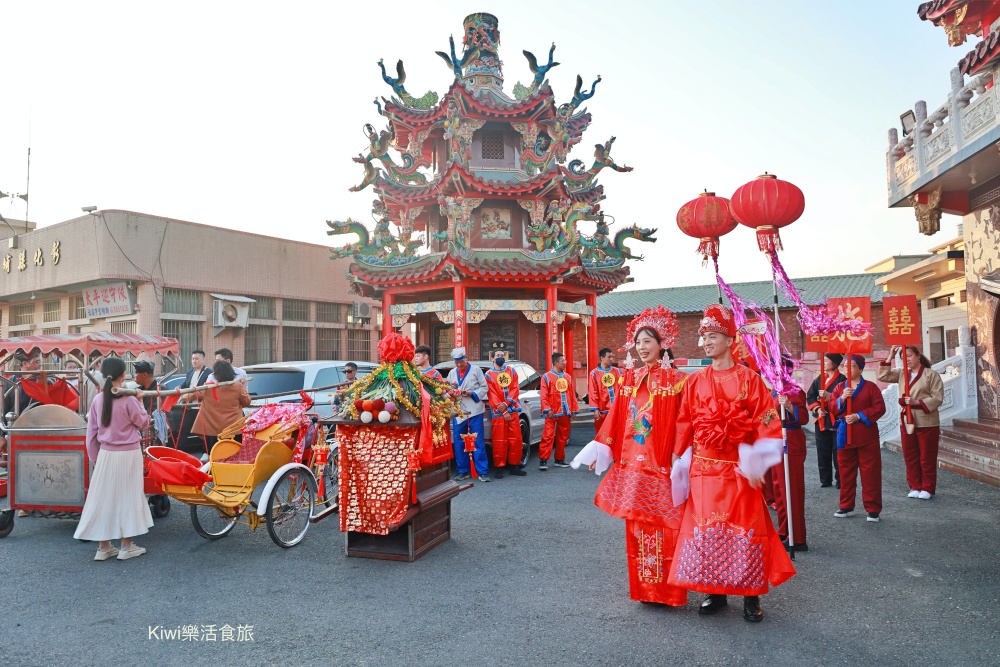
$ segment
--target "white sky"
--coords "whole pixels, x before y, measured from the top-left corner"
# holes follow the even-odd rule
[[[783,233],[785,266],[792,277],[853,273],[893,253],[919,253],[952,237],[959,219],[947,215],[936,238],[920,236],[911,209],[886,209],[886,130],[919,98],[935,108],[946,100],[950,70],[975,43],[951,49],[942,30],[918,19],[913,0],[813,0],[608,1],[398,2],[392,0],[369,4],[320,2],[5,2],[0,33],[0,191],[24,193],[29,127],[32,154],[30,217],[42,226],[77,217],[84,205],[130,210],[323,244],[327,218],[368,220],[372,189],[349,194],[363,172],[350,158],[368,147],[361,126],[380,121],[371,100],[392,94],[375,65],[381,56],[391,66],[404,59],[409,93],[446,92],[453,75],[433,51],[447,50],[449,34],[460,35],[465,14],[484,10],[499,16],[506,90],[531,79],[522,48],[543,58],[553,40],[560,66],[548,73],[558,101],[569,101],[578,72],[588,86],[598,73],[604,78],[587,105],[595,120],[572,156],[591,164],[593,145],[617,135],[613,157],[636,169],[629,174],[601,173],[608,197],[603,206],[620,223],[660,228],[656,245],[631,243],[647,260],[630,264],[637,281],[628,289],[710,283],[713,279],[694,251],[698,242],[681,234],[674,223],[677,209],[705,187],[724,196],[765,170],[797,184],[806,195],[806,214]],[[721,271],[728,281],[765,280],[771,276],[750,229],[741,227],[722,240]],[[0,214],[23,219],[24,205],[10,198],[0,200]]]

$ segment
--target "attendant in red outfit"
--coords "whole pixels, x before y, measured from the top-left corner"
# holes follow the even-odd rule
[[[790,393],[779,395],[774,393],[774,405],[784,409],[784,424],[786,439],[793,519],[794,551],[808,551],[806,536],[804,466],[807,454],[805,433],[801,428],[809,423],[809,416],[806,395],[801,388],[794,386],[785,389]],[[785,476],[783,462],[772,467],[771,471],[775,484],[775,499],[779,525],[778,532],[783,542],[787,545],[788,535]],[[786,369],[791,369],[792,363],[790,359],[784,358]]]
[[[907,366],[910,371],[909,396],[905,397],[905,379],[901,370],[893,370],[888,360],[879,366],[878,379],[883,382],[898,383],[899,387],[901,445],[905,462],[907,482],[910,489],[908,497],[929,500],[935,495],[938,451],[940,434],[939,409],[944,397],[943,381],[938,373],[931,368],[930,362],[916,346],[906,346],[904,352],[907,356]],[[909,404],[913,418],[913,433],[908,433],[904,421],[904,409]],[[890,350],[889,360],[894,359],[900,348],[894,347]]]
[[[522,455],[522,441],[519,414],[521,409],[519,403],[519,378],[514,368],[506,364],[505,354],[503,350],[497,350],[494,355],[494,366],[485,372],[488,392],[487,403],[491,418],[491,439],[495,477],[502,478],[507,471],[514,476],[526,476],[525,472],[519,467]]]
[[[796,572],[771,522],[760,488],[764,472],[781,459],[780,422],[768,388],[755,372],[734,362],[731,349],[736,330],[732,312],[719,304],[707,307],[699,328],[705,353],[713,364],[690,375],[684,386],[679,410],[672,481],[676,504],[685,498],[688,484],[691,492],[684,507],[682,522],[668,583],[708,595],[698,613],[712,615],[727,605],[727,595],[744,595],[744,620],[758,623],[763,617],[758,597],[793,576]]]
[[[560,467],[570,467],[565,461],[565,448],[569,438],[571,426],[571,417],[578,411],[578,405],[573,377],[566,369],[567,362],[564,355],[557,352],[552,355],[552,370],[542,375],[540,392],[542,413],[545,420],[542,438],[539,448],[539,470],[544,471],[548,469],[548,460],[555,448],[555,466]]]
[[[634,371],[628,363],[620,388],[622,393],[612,406],[601,432],[574,459],[572,466],[589,465],[598,475],[614,464],[597,489],[595,505],[608,514],[625,520],[630,598],[638,601],[683,607],[687,601],[687,590],[666,583],[680,521],[680,507],[674,507],[670,474],[670,465],[676,431],[675,424],[679,395],[688,376],[672,367],[670,349],[676,334],[676,317],[661,306],[643,312],[631,322],[627,330],[643,365]]]
[[[875,383],[864,380],[861,374],[865,364],[864,358],[858,355],[852,355],[845,360],[852,392],[849,406],[847,382],[834,388],[829,407],[831,414],[836,421],[838,457],[841,480],[840,499],[840,508],[833,516],[843,518],[853,515],[855,511],[857,477],[860,468],[863,504],[868,514],[868,522],[879,522],[882,508],[881,454],[877,421],[885,414],[886,410],[881,392]],[[848,443],[848,428],[851,436]]]
[[[591,370],[588,379],[588,398],[591,409],[595,411],[595,433],[600,433],[606,418],[620,391],[621,375],[618,369],[613,366],[614,360],[614,352],[609,348],[604,348],[599,351],[599,366]]]

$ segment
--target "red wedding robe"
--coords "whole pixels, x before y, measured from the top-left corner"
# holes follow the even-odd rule
[[[780,418],[773,405],[770,391],[758,375],[744,366],[737,365],[723,372],[709,367],[689,376],[681,396],[677,422],[675,451],[679,456],[690,446],[694,447],[690,470],[690,495],[684,507],[682,521],[668,581],[673,585],[708,594],[755,596],[767,593],[769,584],[776,587],[794,575],[795,570],[773,526],[760,489],[754,487],[737,470],[740,444],[752,444],[760,438],[781,438]]]
[[[619,387],[621,394],[611,406],[597,441],[610,447],[615,462],[600,483],[594,503],[607,514],[626,520],[626,539],[631,599],[683,607],[687,601],[687,591],[668,584],[666,580],[680,523],[680,508],[673,505],[670,472],[678,399],[687,375],[674,369],[665,370],[656,365],[651,372],[644,367],[637,371],[627,370]]]

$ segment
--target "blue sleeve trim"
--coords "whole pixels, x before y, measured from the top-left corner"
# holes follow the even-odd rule
[[[480,399],[478,395],[474,392],[470,394],[470,398],[476,403],[480,403]]]
[[[870,427],[872,426],[871,422],[867,416],[863,413],[859,412],[860,413],[857,413],[860,420],[865,423],[866,426]]]

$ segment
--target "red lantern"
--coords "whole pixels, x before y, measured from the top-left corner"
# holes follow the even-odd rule
[[[731,214],[729,200],[706,190],[695,199],[688,202],[679,209],[676,219],[679,229],[687,235],[701,240],[696,252],[702,254],[704,263],[710,258],[716,259],[719,253],[720,237],[732,231],[737,225]]]
[[[791,183],[780,180],[775,176],[766,173],[736,190],[731,199],[730,206],[733,217],[741,224],[756,229],[759,249],[764,252],[773,252],[782,249],[778,228],[789,225],[800,217],[804,210],[804,197],[802,191]]]

